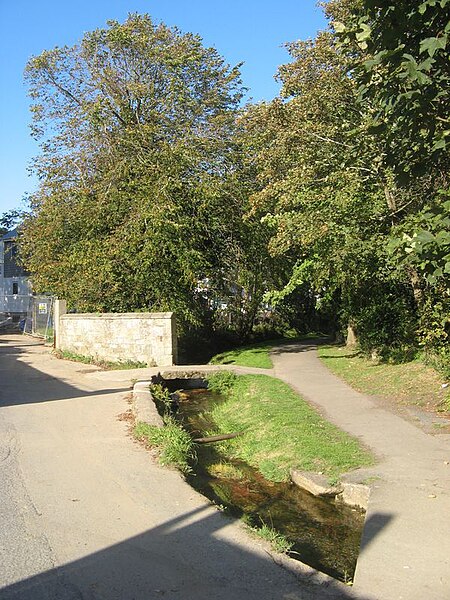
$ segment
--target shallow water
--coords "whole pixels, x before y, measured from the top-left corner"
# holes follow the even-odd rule
[[[186,479],[192,486],[214,502],[224,506],[232,514],[239,517],[245,516],[246,520],[255,526],[267,525],[285,536],[293,545],[288,555],[343,581],[351,581],[355,570],[364,520],[364,512],[335,503],[333,499],[317,498],[291,483],[276,483],[266,480],[256,469],[244,462],[222,455],[216,444],[202,444],[197,447],[198,462],[192,465],[193,471]],[[177,418],[195,438],[215,431],[214,424],[209,417],[208,410],[214,403],[223,401],[222,397],[202,388],[178,393],[178,403]]]

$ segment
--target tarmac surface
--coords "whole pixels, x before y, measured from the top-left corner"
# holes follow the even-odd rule
[[[164,368],[104,372],[95,367],[56,359],[47,348],[25,336],[1,335],[0,348],[0,600],[116,600],[144,600],[160,598],[172,600],[246,600],[310,600],[334,598],[369,600],[450,600],[450,540],[448,520],[450,505],[450,436],[431,436],[346,386],[321,365],[311,344],[295,344],[274,350],[274,370],[265,372],[282,378],[309,399],[328,418],[363,441],[380,457],[377,466],[357,476],[369,481],[372,490],[354,586],[350,588],[299,563],[271,554],[263,543],[252,538],[240,524],[226,517],[188,486],[178,473],[159,467],[149,453],[129,437],[127,421],[118,417],[130,408],[128,401],[133,380],[146,380]]]

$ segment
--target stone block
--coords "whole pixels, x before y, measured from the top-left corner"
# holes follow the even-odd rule
[[[327,478],[323,475],[318,473],[300,471],[295,469],[291,469],[290,473],[292,481],[300,488],[304,489],[315,496],[329,497],[333,497],[339,494],[343,491],[343,487],[341,484],[335,485],[330,485]]]
[[[366,485],[353,483],[343,483],[343,489],[341,493],[337,496],[337,500],[342,502],[349,506],[363,508],[361,509],[367,510],[369,501],[370,493],[370,487]]]
[[[137,422],[144,422],[154,426],[163,427],[163,421],[158,412],[149,388],[151,382],[147,381],[148,382],[137,382],[133,388],[133,411]]]

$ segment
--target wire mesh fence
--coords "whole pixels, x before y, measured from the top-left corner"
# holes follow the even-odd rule
[[[42,338],[48,343],[53,342],[54,334],[54,297],[48,296],[34,296],[30,298],[29,307],[23,325],[23,332],[26,334]]]

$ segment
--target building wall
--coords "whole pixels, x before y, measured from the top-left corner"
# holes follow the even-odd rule
[[[17,261],[17,251],[18,253],[17,241],[14,239],[11,239],[3,241],[3,252],[4,274],[5,278],[21,277],[25,277],[27,274],[25,270]]]
[[[102,314],[64,314],[59,316],[57,324],[55,315],[55,324],[57,328],[56,343],[58,349],[98,359],[117,362],[129,360],[143,362],[150,366],[170,366],[176,363],[177,355],[177,342],[175,317],[173,313],[106,313]]]
[[[25,271],[16,261],[17,247],[15,237],[11,237],[11,231],[7,240],[0,239],[0,313],[4,313],[9,314],[18,318],[26,314],[29,306],[30,297],[32,294],[31,287]]]
[[[28,309],[30,300],[31,292],[29,281],[26,277],[16,277],[6,278],[0,275],[0,312],[15,314],[25,314]],[[14,293],[16,287],[18,293]]]

